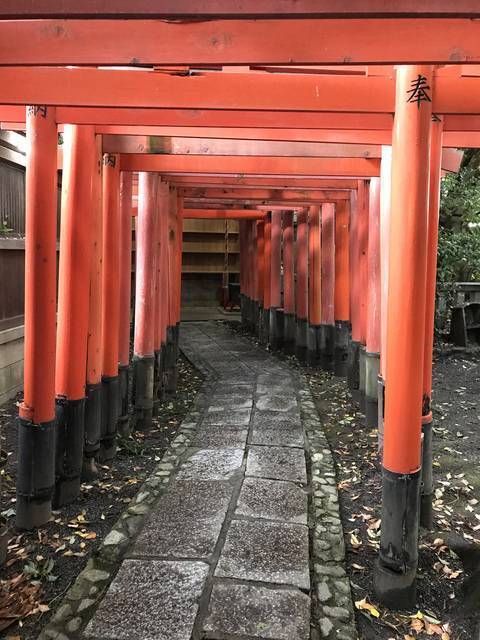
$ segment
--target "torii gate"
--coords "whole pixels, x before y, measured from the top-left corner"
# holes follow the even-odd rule
[[[96,126],[140,125],[162,127],[298,128],[319,131],[323,122],[326,141],[352,141],[344,132],[354,129],[364,132],[354,142],[388,144],[392,135],[392,189],[390,225],[389,270],[386,345],[386,386],[382,534],[375,586],[381,600],[394,606],[411,603],[414,594],[420,482],[420,424],[424,392],[425,440],[428,445],[431,431],[428,380],[431,331],[442,126],[431,123],[431,113],[444,118],[445,140],[457,145],[455,134],[479,130],[480,96],[477,77],[435,72],[434,65],[479,62],[478,23],[469,19],[480,15],[473,0],[443,1],[441,9],[431,10],[431,3],[402,0],[386,10],[384,2],[353,3],[337,0],[319,8],[317,2],[261,0],[247,14],[239,2],[212,2],[210,12],[198,13],[190,0],[160,3],[121,1],[112,16],[94,2],[86,10],[79,2],[49,0],[32,12],[31,2],[6,0],[0,9],[0,18],[22,18],[22,22],[0,22],[0,65],[0,82],[2,93],[1,121],[20,122],[16,105],[48,105],[27,110],[27,201],[26,376],[20,435],[19,523],[41,524],[49,515],[54,468],[53,443],[55,383],[52,376],[55,347],[55,231],[54,227],[57,123],[92,125],[72,128],[66,177],[81,182],[75,159],[100,158],[95,146]],[[165,248],[161,262],[169,278],[171,295],[162,329],[177,327],[179,304],[179,222],[175,213],[178,197],[146,174],[160,173],[173,179],[200,177],[200,184],[208,184],[211,173],[223,176],[247,175],[246,186],[257,186],[264,179],[270,187],[274,176],[291,188],[327,178],[382,178],[379,159],[336,158],[334,170],[330,159],[305,157],[222,158],[181,155],[107,154],[104,169],[104,284],[103,319],[111,325],[120,325],[115,294],[108,285],[120,257],[111,240],[119,230],[119,173],[142,172],[140,199],[146,249],[152,249],[152,192],[160,189],[167,224],[160,226]],[[146,65],[165,66],[226,65],[250,65],[252,73],[205,72],[186,76],[157,72],[37,67],[36,65]],[[373,68],[367,76],[314,73],[282,74],[294,65],[400,64],[395,82],[391,70]],[[104,342],[102,371],[109,390],[110,406],[114,406],[119,357],[113,342]],[[335,254],[336,306],[348,307],[348,253],[344,250]],[[58,354],[67,351],[73,317],[60,314]],[[119,17],[145,17],[134,36],[121,37]],[[77,213],[68,217],[70,203],[64,204],[68,237],[75,237]],[[348,220],[337,213],[335,228],[339,240],[346,231]],[[108,456],[113,416],[104,425],[104,450]],[[130,186],[123,177],[122,210],[128,211]],[[64,305],[73,284],[61,279],[60,291]],[[148,18],[180,17],[179,23],[150,22]],[[304,210],[300,212],[301,243],[306,243]],[[74,427],[74,403],[62,417]],[[82,20],[57,24],[56,18],[79,16]],[[65,256],[64,276],[76,255]],[[190,22],[189,17],[218,18],[207,22]],[[403,318],[404,330],[398,334],[396,319]],[[26,20],[32,18],[52,19],[48,24]],[[27,45],[18,52],[19,36]],[[58,38],[64,28],[72,37]],[[156,306],[154,298],[141,312]],[[74,326],[85,327],[85,315]],[[150,353],[138,353],[139,358],[151,358]],[[148,252],[139,259],[149,263]]]

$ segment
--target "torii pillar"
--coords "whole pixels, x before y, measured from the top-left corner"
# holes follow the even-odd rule
[[[269,341],[273,349],[279,348],[283,342],[283,326],[284,320],[281,302],[281,253],[282,231],[282,215],[280,211],[273,211],[271,215],[271,237],[270,242],[271,246],[270,253],[270,308],[269,331]]]
[[[320,206],[313,206],[309,208],[308,225],[309,229],[308,234],[308,315],[307,338],[307,363],[311,366],[315,366],[318,364],[319,352],[319,344],[321,317],[321,241]]]
[[[154,348],[155,365],[154,370],[154,411],[159,403],[163,402],[165,394],[164,376],[165,372],[166,345],[168,314],[167,294],[168,282],[168,222],[169,188],[167,183],[160,181],[158,185],[157,200],[158,217],[157,222],[157,252],[155,294],[155,315]]]
[[[102,224],[102,135],[96,135],[95,164],[95,170],[93,175],[92,196],[91,237],[90,277],[89,298],[89,320],[87,346],[85,421],[85,428],[84,457],[82,475],[82,481],[90,481],[98,476],[98,470],[94,461],[100,448],[102,416],[102,298]]]
[[[19,410],[17,501],[16,506],[16,524],[19,529],[31,529],[46,524],[51,516],[51,504],[55,478],[55,353],[56,331],[56,229],[57,207],[57,129],[55,108],[44,106],[28,106],[26,110],[26,132],[27,142],[26,165],[26,200],[25,204],[26,226],[25,251],[25,331],[24,354],[24,399]]]
[[[294,219],[294,215],[292,211],[286,211],[284,214],[283,227],[283,302],[284,322],[283,345],[286,352],[290,354],[294,354],[295,342],[295,285],[294,262],[294,228],[293,223]]]
[[[350,203],[346,201],[340,201],[336,203],[335,216],[335,301],[334,305],[335,321],[334,372],[336,376],[345,377],[347,373],[348,350],[349,346],[351,325],[350,324],[350,298],[349,255],[350,233],[349,227],[350,211]]]
[[[424,350],[422,421],[423,444],[422,449],[422,475],[421,508],[420,522],[423,527],[431,529],[433,525],[432,499],[433,487],[432,414],[432,358],[434,335],[434,329],[438,236],[441,172],[442,141],[443,135],[443,122],[439,117],[434,117],[431,128],[429,203],[427,247],[427,281]]]
[[[93,125],[66,125],[64,129],[64,160],[62,186],[58,304],[55,389],[56,393],[56,483],[53,503],[56,508],[69,503],[79,495],[83,462],[85,423],[85,406],[90,285],[92,218],[95,163],[95,130]]]
[[[334,361],[335,335],[335,317],[334,313],[335,301],[335,206],[331,203],[327,203],[322,206],[321,217],[321,322],[319,338],[319,355],[321,368],[328,371],[333,371]]]
[[[120,415],[118,421],[118,431],[123,436],[128,436],[130,432],[130,400],[129,396],[130,364],[131,291],[132,269],[132,172],[121,172],[120,179],[120,245],[119,266],[120,270],[119,279],[120,296],[119,327],[119,382],[120,404]]]
[[[307,224],[308,216],[307,209],[302,209],[297,215],[296,259],[296,323],[295,352],[298,359],[302,362],[306,361],[307,343],[308,298],[308,231]]]
[[[256,223],[256,256],[255,265],[258,276],[257,277],[257,293],[256,297],[258,302],[256,312],[256,333],[259,338],[262,334],[263,330],[264,306],[264,281],[265,277],[264,260],[264,230],[265,224],[263,220]]]
[[[120,218],[119,195],[120,187],[119,154],[103,154],[103,188],[102,201],[103,217],[102,238],[103,242],[102,285],[102,408],[101,443],[98,457],[102,461],[111,460],[116,452],[116,444],[117,424],[120,411],[118,367],[119,359],[119,330],[120,296],[119,290],[120,274]]]
[[[154,384],[154,349],[155,309],[156,254],[157,242],[156,232],[158,174],[151,172],[140,172],[138,180],[138,208],[136,242],[136,285],[135,308],[134,347],[134,397],[135,429],[150,429],[152,421]]]
[[[389,282],[387,308],[387,348],[383,464],[382,525],[379,556],[374,575],[374,588],[379,600],[388,607],[398,609],[409,609],[415,604],[421,473],[421,425],[424,379],[423,375],[427,271],[428,199],[429,187],[430,139],[432,104],[433,67],[425,65],[405,65],[397,68],[395,113],[392,142],[392,196],[389,251]]]
[[[271,213],[267,213],[264,223],[264,277],[263,310],[262,333],[260,334],[260,338],[263,342],[268,343],[270,335],[269,327],[270,323],[271,291],[271,273],[272,269],[271,260],[271,246],[272,218]]]
[[[359,319],[359,336],[360,340],[359,355],[359,390],[358,399],[361,411],[365,412],[366,363],[366,345],[368,302],[368,249],[369,227],[369,200],[370,182],[362,179],[359,183],[358,192],[359,198],[358,241],[359,273],[359,306],[360,310]]]
[[[370,183],[369,204],[368,262],[367,307],[366,343],[365,362],[365,410],[366,426],[373,428],[378,427],[378,379],[380,368],[381,293],[380,286],[381,282],[380,269],[380,178],[372,178]]]

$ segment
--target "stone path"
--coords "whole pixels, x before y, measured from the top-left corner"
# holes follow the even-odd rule
[[[129,546],[117,572],[98,607],[77,593],[70,597],[68,607],[75,600],[77,628],[89,640],[229,640],[236,639],[305,640],[324,637],[351,640],[356,637],[352,619],[350,588],[343,567],[344,550],[332,461],[310,395],[299,375],[248,340],[233,335],[224,324],[211,322],[182,324],[182,350],[208,375],[204,390],[182,428],[188,435],[176,459],[159,466],[156,483],[165,482],[165,487],[152,502],[148,518],[131,545],[127,526],[121,524],[109,536]],[[97,569],[90,567],[78,581],[82,591],[91,588]],[[60,615],[56,616],[55,634],[47,630],[42,637],[63,640],[69,636],[59,632]],[[85,629],[79,608],[92,606]],[[124,519],[139,517],[134,505]]]

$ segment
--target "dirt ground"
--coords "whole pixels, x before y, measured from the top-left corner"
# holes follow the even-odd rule
[[[179,359],[178,396],[165,402],[151,430],[146,433],[137,432],[127,440],[122,440],[116,457],[112,464],[102,466],[99,480],[90,484],[83,484],[80,499],[56,513],[49,524],[34,533],[16,534],[14,530],[16,459],[16,418],[18,411],[15,401],[0,408],[1,447],[9,453],[8,463],[2,478],[1,511],[10,520],[11,534],[6,565],[0,569],[0,637],[15,640],[34,640],[88,559],[111,528],[130,500],[138,491],[143,480],[154,468],[188,410],[202,381],[201,374],[184,358]]]
[[[476,608],[476,615],[466,611],[462,588],[465,576],[461,562],[444,542],[444,538],[453,532],[470,542],[480,542],[480,405],[478,400],[480,385],[480,351],[468,352],[444,346],[436,350],[434,368],[434,515],[435,519],[433,532],[421,531],[420,541],[417,608],[413,611],[394,614],[375,603],[372,587],[372,569],[378,554],[381,522],[381,467],[377,452],[377,430],[367,429],[357,404],[352,402],[345,380],[308,367],[303,367],[335,458],[341,510],[347,553],[347,568],[352,586],[352,597],[357,604],[356,619],[360,640],[477,640],[476,630],[480,620],[480,602]],[[279,358],[289,361],[292,367],[300,367],[296,358],[278,354]],[[244,333],[240,326],[231,324],[232,330]]]

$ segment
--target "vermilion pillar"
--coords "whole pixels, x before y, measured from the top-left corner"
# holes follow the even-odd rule
[[[367,308],[366,343],[365,366],[365,413],[367,426],[378,427],[378,380],[380,361],[381,300],[380,251],[380,178],[372,178],[370,183],[369,198],[368,256]]]
[[[347,372],[347,382],[353,399],[359,401],[360,373],[359,358],[361,339],[361,298],[367,292],[361,290],[361,245],[360,241],[361,225],[360,220],[363,215],[363,181],[358,181],[357,190],[352,192],[351,198],[350,219],[349,271],[350,286],[349,290],[350,300],[351,340],[349,344]]]
[[[319,342],[320,362],[322,368],[329,371],[333,370],[335,335],[335,317],[334,313],[335,295],[335,206],[329,202],[322,206],[321,215],[321,322]]]
[[[257,297],[258,303],[256,328],[257,326],[257,335],[261,336],[263,331],[264,305],[264,282],[265,278],[264,261],[264,228],[265,224],[263,220],[256,223],[256,268],[258,276],[257,277]]]
[[[178,204],[176,188],[169,186],[169,193],[168,220],[168,281],[169,317],[167,329],[166,355],[165,360],[165,391],[172,394],[176,392],[178,370],[177,366],[179,327],[178,311],[179,307],[178,297],[180,290],[179,276],[181,276],[179,269],[179,227],[177,217],[177,208]]]
[[[359,208],[358,227],[358,247],[359,269],[359,344],[359,401],[361,410],[365,413],[366,362],[366,342],[367,320],[368,298],[368,246],[369,224],[369,193],[370,185],[369,181],[361,180],[358,187],[358,204]]]
[[[56,452],[56,482],[54,498],[54,505],[58,507],[69,503],[79,495],[84,443],[85,402],[89,308],[91,240],[92,189],[95,166],[95,130],[93,125],[64,125],[64,141],[61,216],[56,359],[56,377],[55,381],[57,437]]]
[[[305,362],[307,343],[306,344],[308,308],[308,247],[307,210],[303,209],[297,215],[296,260],[296,294],[295,298],[296,302],[296,342],[295,349],[297,358]]]
[[[434,332],[438,238],[438,229],[440,194],[443,123],[441,119],[437,118],[432,122],[431,132],[429,194],[427,253],[426,305],[424,351],[422,425],[423,438],[422,457],[422,480],[421,525],[431,530],[433,524],[432,500],[433,488],[432,465],[433,460],[432,443],[432,359]]]
[[[422,412],[426,294],[428,214],[431,108],[433,73],[432,66],[399,66],[397,71],[395,113],[392,142],[392,196],[389,251],[389,282],[387,308],[387,356],[383,467],[382,524],[379,560],[375,573],[375,590],[380,600],[389,607],[408,608],[414,605],[418,548],[419,501],[421,466],[421,420]]]
[[[334,372],[338,376],[346,376],[347,372],[348,347],[350,336],[350,280],[349,276],[350,248],[350,233],[349,229],[350,217],[350,203],[346,201],[338,201],[335,210],[335,296],[334,300],[335,324]]]
[[[295,285],[294,252],[294,214],[290,210],[283,213],[283,299],[284,321],[284,348],[287,353],[293,353],[295,344]]]
[[[158,174],[153,173],[140,172],[138,180],[138,209],[136,243],[136,285],[135,308],[134,351],[134,401],[135,423],[137,429],[148,429],[152,422],[154,379],[154,355],[155,307],[156,259],[157,237],[157,204]]]
[[[263,299],[263,317],[261,338],[264,342],[268,342],[269,338],[269,328],[271,299],[271,274],[272,270],[271,263],[271,243],[272,221],[271,213],[268,213],[265,218],[264,225],[264,275],[263,282],[264,286]]]
[[[308,221],[308,315],[307,340],[307,362],[312,366],[318,365],[320,333],[321,313],[321,241],[320,206],[314,206],[309,208]]]
[[[120,298],[119,303],[120,307],[119,314],[119,377],[120,399],[120,416],[118,422],[118,428],[121,436],[128,436],[130,432],[129,415],[129,390],[130,349],[131,303],[132,257],[132,172],[121,172],[120,177],[120,233],[119,278]]]
[[[157,198],[157,247],[156,252],[157,258],[156,269],[155,304],[155,328],[154,341],[155,363],[154,388],[154,409],[155,403],[164,401],[164,381],[166,336],[168,317],[167,293],[168,281],[168,249],[167,245],[168,227],[169,189],[165,182],[160,181],[158,185]]]
[[[276,210],[271,213],[271,223],[270,276],[270,308],[269,331],[269,341],[274,349],[280,347],[283,341],[283,309],[281,309],[281,254],[282,232],[282,224],[281,211]]]
[[[248,262],[248,282],[250,302],[249,321],[249,325],[252,331],[255,332],[258,322],[258,277],[259,277],[256,260],[256,237],[257,232],[256,221],[251,220],[249,223],[247,240]]]
[[[120,268],[119,260],[120,254],[120,218],[119,197],[120,183],[119,156],[115,154],[105,154],[103,158],[103,195],[102,199],[103,217],[103,227],[102,232],[103,242],[102,287],[103,292],[102,305],[102,422],[101,444],[99,455],[99,460],[108,460],[114,457],[116,450],[117,423],[120,409],[119,394],[118,364],[119,360],[119,325],[120,299],[119,290]]]
[[[99,474],[95,464],[95,458],[100,448],[101,426],[102,391],[102,246],[102,135],[96,135],[95,146],[95,163],[92,188],[91,241],[89,302],[89,319],[87,347],[85,422],[84,461],[82,475],[83,481],[90,481]]]
[[[378,448],[381,455],[383,451],[384,413],[384,398],[386,367],[387,306],[388,288],[388,265],[391,198],[391,178],[392,148],[388,146],[382,146],[382,152],[380,176],[380,254],[381,286],[381,329],[380,370],[378,381]]]
[[[242,326],[247,327],[248,325],[248,314],[247,310],[248,304],[248,297],[247,268],[246,264],[247,254],[247,244],[246,246],[247,229],[249,222],[245,220],[239,220],[239,240],[240,262],[240,309]]]
[[[19,529],[30,529],[43,525],[50,519],[52,494],[55,479],[55,354],[56,320],[56,223],[57,201],[57,130],[55,109],[50,107],[27,107],[26,120],[27,152],[26,157],[26,184],[25,293],[24,374],[24,399],[19,411],[17,498],[16,507],[16,523]]]

